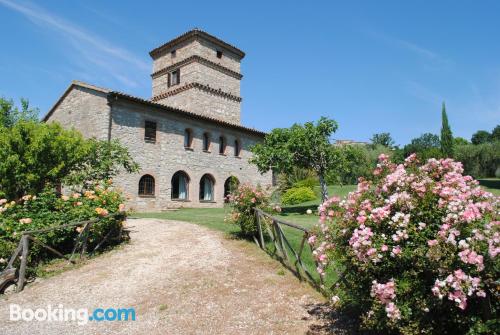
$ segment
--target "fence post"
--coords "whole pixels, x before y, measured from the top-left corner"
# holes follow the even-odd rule
[[[22,255],[20,268],[19,272],[19,276],[17,284],[17,292],[19,292],[23,290],[25,282],[26,272],[28,254],[29,246],[29,242],[28,235],[23,235],[22,238]]]

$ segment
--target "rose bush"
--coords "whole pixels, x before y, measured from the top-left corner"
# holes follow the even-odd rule
[[[37,195],[26,195],[17,201],[0,200],[0,270],[13,252],[19,242],[22,231],[33,230],[96,218],[103,218],[99,222],[92,225],[89,231],[88,250],[90,250],[102,240],[106,234],[112,230],[118,232],[126,215],[123,196],[120,192],[112,188],[109,183],[93,184],[90,189],[82,193],[75,193],[59,196],[52,190],[48,189]],[[63,253],[70,253],[74,245],[76,239],[82,227],[69,227],[45,233],[33,234],[37,239]],[[52,253],[36,244],[30,243],[29,266],[33,267],[38,263],[54,257]]]
[[[310,239],[320,274],[324,274],[327,268],[334,267],[342,273],[338,282],[331,290],[332,302],[339,308],[348,308],[357,312],[364,328],[374,330],[379,333],[426,334],[466,334],[493,333],[498,330],[499,293],[500,243],[499,198],[483,190],[472,177],[463,175],[462,164],[449,159],[430,159],[422,166],[412,154],[400,165],[392,164],[386,155],[381,155],[371,181],[361,179],[355,192],[350,193],[346,199],[332,198],[320,206],[320,221],[315,235]]]
[[[257,236],[258,230],[254,209],[257,208],[261,209],[268,213],[282,210],[279,206],[270,204],[270,195],[259,186],[255,187],[249,184],[241,184],[233,193],[228,196],[228,200],[232,209],[228,217],[225,218],[225,221],[233,224],[237,224],[240,227],[242,235],[248,237]]]

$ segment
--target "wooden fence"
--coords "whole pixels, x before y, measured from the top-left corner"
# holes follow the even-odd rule
[[[89,231],[93,224],[97,223],[104,218],[110,218],[110,216],[100,218],[54,226],[41,229],[25,231],[21,232],[21,237],[17,247],[10,258],[5,269],[0,274],[0,292],[2,292],[6,285],[16,281],[16,291],[19,292],[23,290],[26,282],[26,271],[29,253],[30,243],[36,244],[48,250],[57,256],[65,259],[70,263],[75,263],[74,256],[79,253],[79,258],[84,258],[87,254]],[[81,227],[70,256],[65,255],[61,252],[50,246],[44,243],[35,237],[38,234],[49,233],[53,231],[74,227]],[[96,252],[104,243],[110,239],[114,231],[112,228],[93,249],[90,254]],[[129,233],[123,230],[121,225],[115,238],[122,240],[122,233]],[[15,261],[20,258],[19,272],[14,266]],[[123,213],[111,215],[111,217],[123,216]]]
[[[256,208],[255,213],[258,230],[258,238],[254,237],[255,241],[260,248],[269,253],[274,257],[275,256],[290,270],[301,280],[306,279],[319,290],[322,290],[323,280],[321,276],[318,276],[318,279],[311,274],[303,262],[303,256],[304,252],[312,252],[313,250],[307,241],[311,234],[307,228],[283,220],[275,217]],[[297,230],[303,235],[298,250],[295,250],[283,231],[284,226]],[[271,240],[273,249],[267,248],[264,236],[264,229]],[[316,266],[317,264],[315,259]]]

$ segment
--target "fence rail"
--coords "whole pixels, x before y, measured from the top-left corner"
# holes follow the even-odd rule
[[[303,259],[303,254],[307,243],[307,247],[312,254],[312,249],[306,241],[311,235],[310,230],[306,228],[293,223],[288,222],[273,216],[257,208],[254,209],[258,231],[258,238],[254,237],[255,241],[260,248],[276,257],[301,280],[306,279],[320,290],[323,284],[323,280],[320,275],[318,280],[312,275],[304,264]],[[295,250],[283,231],[283,226],[298,230],[302,232],[302,238],[298,250]],[[267,248],[264,237],[264,229],[268,234],[274,248],[272,251]]]
[[[65,259],[71,263],[75,263],[74,258],[75,254],[79,253],[79,259],[86,257],[88,245],[89,230],[93,224],[100,222],[103,218],[118,217],[123,216],[122,212],[115,214],[95,219],[58,225],[36,230],[30,230],[21,232],[21,237],[19,242],[4,270],[0,274],[0,291],[1,293],[8,283],[16,282],[16,292],[22,291],[26,283],[26,273],[30,243],[30,241],[48,250],[59,257]],[[72,227],[82,227],[78,235],[75,240],[75,244],[69,257],[52,247],[39,240],[35,235],[40,234],[47,233],[58,230]],[[113,230],[112,228],[94,248],[91,253],[96,252],[104,243],[110,239]],[[124,232],[122,225],[117,232],[116,238],[121,239]],[[15,261],[20,258],[19,272],[14,266]]]

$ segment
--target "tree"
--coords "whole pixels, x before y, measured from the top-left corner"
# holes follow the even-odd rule
[[[321,188],[321,193],[323,201],[328,200],[328,193],[326,179],[326,175],[329,170],[341,163],[341,156],[339,153],[339,148],[334,147],[330,142],[330,136],[337,130],[338,126],[334,120],[323,117],[315,124],[311,121],[304,124],[295,124],[289,128],[278,128],[273,130],[265,137],[264,142],[256,145],[252,148],[253,156],[250,162],[256,165],[261,173],[271,170],[277,173],[283,172],[288,173],[292,171],[294,167],[309,169],[313,170],[317,174]]]
[[[441,149],[441,145],[439,136],[431,133],[423,133],[420,137],[412,139],[410,143],[405,146],[403,150],[404,152],[404,156],[407,156],[415,152],[421,160],[426,160],[433,157],[438,158],[442,156]]]
[[[441,145],[441,150],[444,156],[447,157],[453,157],[453,137],[452,132],[450,128],[446,111],[445,103],[443,101],[442,108],[442,120],[441,137],[440,141]]]
[[[388,131],[383,133],[378,133],[374,134],[370,140],[373,147],[378,146],[376,145],[381,145],[385,147],[391,148],[394,146],[395,142]]]
[[[0,97],[0,127],[4,127],[9,128],[15,124],[20,121],[38,121],[39,109],[30,107],[28,99],[20,98],[21,108],[15,106],[13,100],[8,100]]]
[[[87,183],[100,180],[108,180],[122,172],[131,173],[139,171],[139,165],[134,161],[126,148],[122,146],[118,140],[106,141],[102,141],[94,139],[90,139],[86,141],[86,155],[70,174],[64,178],[63,182],[67,185],[77,186],[85,188]]]
[[[491,140],[494,141],[500,141],[500,125],[497,125],[493,130],[491,134]]]
[[[453,139],[454,145],[455,147],[461,145],[465,145],[470,144],[469,141],[468,142],[465,138],[459,137],[454,137]]]
[[[84,187],[87,182],[106,180],[119,173],[122,169],[128,172],[135,172],[138,166],[131,158],[127,150],[115,141],[85,140],[81,134],[75,130],[66,130],[56,123],[40,123],[32,121],[19,121],[9,128],[4,128],[0,134],[0,196],[6,197],[10,199],[18,199],[27,194],[38,194],[47,186],[54,186],[61,183],[70,186],[75,185]]]
[[[471,142],[476,145],[486,143],[491,141],[491,135],[489,132],[482,130],[480,130],[478,131],[472,135]]]

